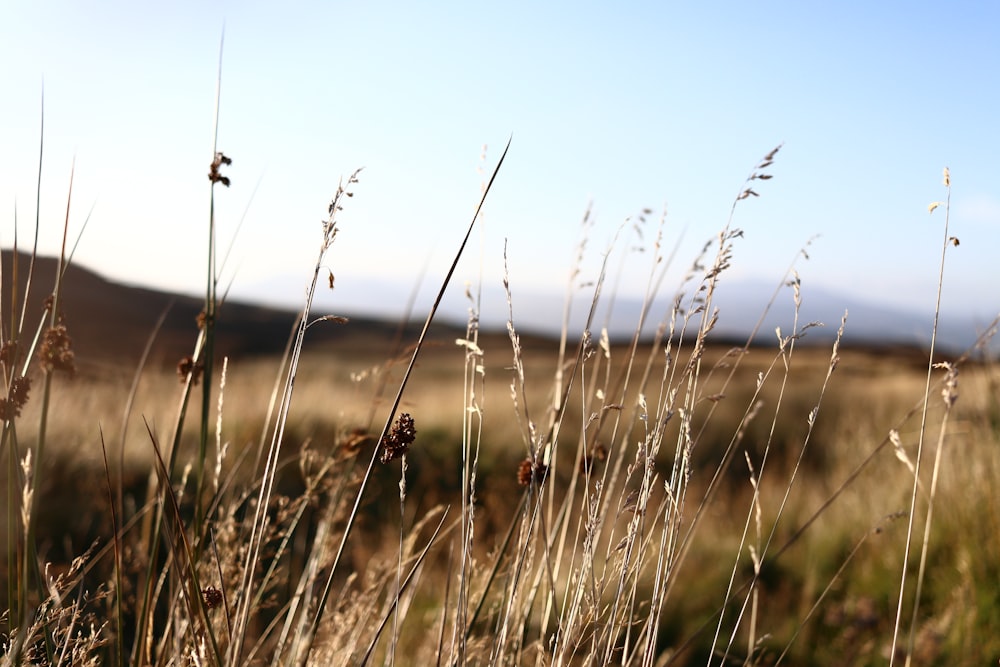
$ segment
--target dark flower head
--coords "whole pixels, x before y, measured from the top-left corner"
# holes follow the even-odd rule
[[[204,364],[197,362],[189,355],[181,359],[177,365],[177,372],[181,383],[186,382],[190,374],[193,385],[197,385],[204,369]]]
[[[71,347],[72,342],[65,325],[61,323],[45,330],[39,352],[42,365],[47,372],[56,371],[65,371],[71,375],[75,373],[75,357]]]
[[[230,179],[220,174],[220,167],[224,165],[228,166],[232,164],[232,160],[220,152],[217,152],[210,166],[210,172],[208,176],[212,183],[220,183],[226,187],[230,187]]]
[[[14,378],[11,383],[8,397],[4,399],[0,399],[0,419],[6,420],[10,420],[20,416],[22,407],[26,404],[31,385],[30,379],[22,376]]]
[[[534,481],[540,485],[546,476],[547,471],[547,467],[544,463],[536,462],[529,456],[520,462],[517,473],[518,483],[522,486],[529,486]]]
[[[202,595],[205,605],[210,609],[214,609],[223,603],[224,599],[222,591],[214,586],[208,586],[202,590]]]
[[[382,441],[383,451],[381,457],[381,461],[386,464],[395,459],[404,456],[408,451],[411,444],[415,441],[416,431],[413,418],[407,413],[401,413],[390,432]]]

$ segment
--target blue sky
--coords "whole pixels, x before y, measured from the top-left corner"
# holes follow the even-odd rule
[[[208,187],[219,41],[225,27],[219,147],[232,158],[232,188],[217,194],[221,246],[240,228],[227,269],[237,295],[299,303],[318,246],[321,218],[341,176],[365,167],[341,218],[341,232],[327,259],[338,283],[331,303],[401,306],[378,289],[399,284],[403,297],[426,266],[425,292],[443,275],[476,203],[483,180],[510,136],[513,144],[457,279],[499,284],[506,238],[514,292],[563,292],[585,211],[592,202],[594,218],[583,275],[591,277],[620,225],[645,208],[652,209],[642,242],[624,231],[615,252],[652,243],[665,208],[664,244],[681,246],[666,285],[672,286],[703,243],[721,229],[748,172],[773,146],[784,144],[758,199],[740,202],[733,222],[746,233],[736,246],[729,279],[777,282],[802,245],[818,234],[799,270],[807,299],[811,285],[907,309],[932,307],[942,241],[943,209],[928,216],[927,204],[945,198],[941,168],[950,167],[953,185],[951,231],[962,243],[947,252],[945,308],[990,318],[1000,307],[1000,5],[991,2],[519,3],[178,2],[7,2],[0,9],[0,244],[11,246],[16,214],[22,247],[32,235],[41,101],[44,86],[45,142],[42,200],[42,251],[57,251],[72,160],[76,161],[71,230],[93,211],[76,259],[114,279],[198,293],[203,283]],[[620,288],[626,295],[643,293],[650,252],[629,255]]]

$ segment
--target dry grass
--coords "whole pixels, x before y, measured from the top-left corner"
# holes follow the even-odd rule
[[[384,349],[302,346],[311,326],[340,326],[313,320],[309,305],[342,208],[357,184],[357,173],[338,190],[328,210],[309,299],[286,357],[228,361],[213,355],[216,318],[226,317],[217,295],[218,267],[210,256],[204,319],[184,378],[147,368],[88,367],[68,382],[72,331],[58,328],[59,279],[38,350],[29,344],[35,324],[8,323],[4,428],[3,598],[7,601],[0,664],[124,665],[529,664],[549,665],[790,664],[985,663],[1000,655],[998,503],[992,491],[1000,432],[996,367],[979,359],[953,359],[963,390],[953,401],[954,376],[934,369],[925,394],[927,363],[831,345],[806,347],[810,326],[796,321],[770,345],[713,346],[717,281],[738,255],[739,230],[727,222],[672,298],[657,298],[661,237],[653,243],[646,319],[663,322],[655,339],[610,343],[595,322],[554,342],[526,341],[518,334],[514,300],[507,337],[481,333],[474,315],[460,341],[430,339],[431,312],[421,337]],[[734,200],[733,210],[760,194],[778,149],[757,164]],[[210,170],[211,187],[228,186],[227,158],[216,152]],[[799,299],[799,278],[791,271],[778,298]],[[33,384],[29,397],[15,381],[25,366]],[[605,298],[603,272],[595,278],[594,306]],[[209,247],[215,249],[214,218],[209,214]]]

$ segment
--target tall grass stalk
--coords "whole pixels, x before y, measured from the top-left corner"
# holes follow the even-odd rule
[[[933,373],[934,369],[941,366],[935,362],[936,347],[944,278],[945,261],[949,245],[958,241],[949,236],[951,185],[949,168],[943,169],[943,183],[945,190],[943,237],[939,266],[936,296],[922,410],[914,468],[906,542],[902,564],[900,585],[890,661],[890,666],[894,664],[902,614],[911,547],[917,512],[917,504]],[[919,605],[926,569],[932,519],[948,419],[957,397],[957,367],[951,364],[943,364],[947,371],[943,394],[946,410],[941,423],[933,467],[931,488],[928,498],[912,614],[905,655],[905,667],[911,666],[916,637]],[[937,205],[933,203],[928,209],[932,214]]]
[[[216,185],[220,183],[228,187],[230,181],[220,173],[221,167],[232,163],[218,148],[219,118],[221,103],[223,37],[220,41],[219,58],[215,102],[212,155],[213,159],[209,175],[210,180],[207,255],[206,295],[201,327],[204,333],[204,347],[201,362],[205,379],[202,386],[201,416],[198,443],[198,454],[196,458],[195,513],[195,535],[202,535],[203,517],[202,495],[204,487],[205,467],[211,419],[213,376],[215,360],[215,337],[218,303],[218,282],[216,214]],[[194,548],[200,552],[200,539]]]
[[[229,178],[221,174],[221,167],[231,164],[231,160],[218,151],[219,114],[221,99],[222,39],[220,45],[213,125],[212,159],[208,176],[210,183],[208,226],[206,295],[204,307],[199,320],[199,331],[184,379],[184,386],[180,397],[165,467],[166,483],[155,468],[150,474],[150,492],[146,502],[152,501],[153,480],[159,477],[164,494],[170,490],[170,481],[174,478],[191,394],[200,377],[205,377],[202,386],[201,417],[199,423],[198,453],[195,459],[195,501],[194,546],[196,557],[201,553],[204,518],[202,500],[210,423],[212,376],[214,365],[214,336],[217,313],[217,290],[218,280],[216,256],[215,190],[217,184],[229,185]],[[159,564],[161,531],[166,522],[164,512],[166,501],[161,498],[161,503],[154,514],[150,514],[143,527],[144,542],[148,556],[144,590],[136,633],[139,640],[133,646],[132,660],[149,659],[147,642],[152,627],[157,584],[155,574]],[[155,436],[150,432],[151,440],[156,448]],[[201,604],[200,593],[196,603]]]
[[[348,178],[346,188],[342,182],[328,208],[329,218],[324,222],[322,240],[295,339],[290,356],[287,378],[279,405],[276,421],[263,472],[243,569],[243,575],[234,626],[234,637],[228,660],[229,665],[241,665],[243,644],[250,618],[254,587],[254,574],[260,555],[266,518],[266,509],[270,502],[278,461],[306,331],[314,322],[310,321],[313,300],[326,253],[337,235],[336,215],[342,209],[342,198],[353,195],[350,188],[358,182],[357,171]]]
[[[27,506],[24,510],[25,538],[24,555],[30,560],[22,564],[22,573],[21,590],[26,592],[30,590],[30,581],[32,577],[36,578],[41,589],[41,579],[36,554],[36,543],[35,536],[37,527],[38,505],[34,500],[40,498],[41,476],[45,459],[44,455],[53,377],[58,365],[50,361],[42,364],[44,369],[41,406],[37,438],[34,456],[34,466],[30,475],[30,490],[24,494]],[[66,263],[66,242],[68,235],[74,171],[71,167],[62,240],[62,245],[55,278],[55,287],[51,296],[50,310],[48,314],[49,325],[46,333],[57,332],[60,325],[60,303],[63,269]],[[46,627],[45,638],[46,650],[51,661],[54,649],[51,636]],[[30,603],[25,600],[22,607],[21,620],[23,629],[28,617],[27,610]],[[25,475],[29,473],[25,464]]]
[[[510,146],[509,140],[482,194],[471,221],[425,321],[423,328],[415,346],[409,363],[405,371],[395,398],[388,412],[388,416],[378,440],[380,444],[389,433],[404,391],[430,327],[439,306],[465,248],[473,228],[502,165]],[[349,515],[325,586],[319,601],[318,610],[310,628],[309,636],[314,637],[321,621],[332,586],[333,579],[343,554],[346,543],[357,516],[359,506],[379,452],[377,446],[371,457],[367,468],[355,497],[354,505]]]

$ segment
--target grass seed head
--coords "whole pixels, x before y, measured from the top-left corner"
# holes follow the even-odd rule
[[[381,458],[382,463],[387,464],[393,460],[404,456],[408,451],[410,446],[415,440],[416,432],[414,420],[409,413],[401,413],[390,432],[382,441],[383,451]]]
[[[0,363],[7,365],[13,364],[16,360],[16,353],[17,347],[14,341],[9,340],[0,345]]]
[[[71,348],[72,342],[65,325],[61,323],[49,328],[44,332],[40,350],[40,357],[42,365],[46,372],[63,371],[71,375],[75,374],[75,355]]]
[[[532,469],[532,460],[530,457],[522,460],[519,465],[517,472],[518,485],[522,486],[527,486],[531,483]]]
[[[28,400],[28,396],[31,386],[30,378],[21,376],[23,377],[17,377],[12,380],[8,396],[4,399],[0,399],[0,419],[7,421],[20,416],[21,410]]]
[[[209,180],[213,183],[220,183],[228,188],[232,182],[228,177],[221,175],[220,170],[221,166],[225,165],[227,166],[232,164],[232,160],[226,156],[221,152],[217,152],[210,166],[210,171],[208,175]]]
[[[518,468],[517,475],[519,485],[524,486],[529,486],[533,479],[540,485],[546,476],[547,471],[547,467],[544,463],[538,462],[534,462],[532,458],[528,457],[521,461]]]
[[[223,594],[221,590],[213,586],[208,586],[202,589],[202,596],[205,604],[209,609],[213,609],[221,605],[223,601]]]
[[[189,375],[192,377],[192,384],[197,385],[204,369],[204,365],[200,362],[196,362],[192,356],[189,355],[182,358],[177,365],[177,373],[181,383],[185,383]]]

